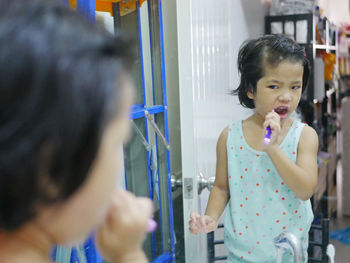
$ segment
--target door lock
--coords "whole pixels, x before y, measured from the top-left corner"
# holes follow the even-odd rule
[[[213,177],[205,178],[201,172],[200,171],[198,178],[197,177],[198,187],[198,194],[201,194],[202,190],[206,188],[207,188],[210,192],[213,187],[215,179],[215,177]],[[185,178],[185,188],[187,189],[184,189],[185,193],[188,198],[191,198],[193,189],[193,182],[192,178]],[[172,191],[174,191],[178,188],[183,186],[182,178],[180,178],[172,174],[171,177],[171,183]],[[192,180],[187,180],[190,179]]]

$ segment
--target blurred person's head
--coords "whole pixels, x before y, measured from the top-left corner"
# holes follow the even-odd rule
[[[110,202],[110,197],[116,185],[118,169],[121,165],[120,154],[121,145],[127,136],[129,127],[128,110],[133,98],[132,82],[129,73],[131,62],[130,43],[121,37],[116,38],[99,30],[74,11],[67,8],[55,0],[0,0],[0,230],[11,233],[32,223],[50,236],[55,243],[68,243],[83,239],[95,227],[104,219]]]

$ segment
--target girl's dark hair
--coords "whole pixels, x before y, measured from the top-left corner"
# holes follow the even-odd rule
[[[114,37],[97,29],[93,24],[87,21],[74,11],[67,8],[55,0],[0,0],[0,228],[9,231],[14,230],[36,216],[39,207],[65,200],[82,185],[96,156],[105,126],[117,114],[121,85],[119,78],[130,70],[132,56],[131,49],[132,43],[122,37]]]
[[[240,74],[240,83],[237,89],[233,90],[232,94],[238,96],[241,105],[251,109],[255,108],[254,101],[247,96],[248,91],[255,93],[257,88],[257,83],[264,75],[264,65],[276,66],[281,62],[287,60],[294,62],[301,62],[304,68],[303,75],[302,92],[306,89],[308,83],[310,72],[310,63],[306,57],[304,48],[302,47],[293,40],[284,35],[265,35],[257,39],[248,40],[243,43],[239,51],[237,65],[238,63],[238,70]]]

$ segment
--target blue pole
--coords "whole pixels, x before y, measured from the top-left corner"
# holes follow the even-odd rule
[[[161,58],[162,81],[163,95],[164,112],[165,132],[165,138],[169,143],[169,136],[167,106],[166,80],[165,63],[164,40],[163,24],[162,7],[162,1],[158,0],[159,16],[159,26],[160,36]],[[175,248],[174,229],[173,208],[172,197],[171,178],[170,157],[170,153],[168,148],[166,153],[167,157],[167,161],[168,183],[168,191],[169,213],[170,222],[171,238],[171,247],[173,259],[173,263],[177,262],[176,261],[175,256]]]
[[[139,46],[140,57],[141,69],[141,78],[142,82],[143,100],[143,105],[145,108],[146,103],[145,86],[145,78],[143,56],[143,47],[142,38],[141,23],[141,19],[139,2],[137,0],[136,4],[137,4],[138,23],[138,28]]]
[[[81,13],[85,15],[90,21],[95,22],[95,0],[77,0],[77,10]]]
[[[153,68],[154,62],[153,57],[152,38],[152,27],[150,19],[149,21],[149,28],[150,42],[151,62],[152,83],[153,103],[155,106],[155,93],[154,89],[155,85],[154,76],[154,66]],[[161,234],[161,253],[165,252],[164,251],[163,238],[163,223],[162,216],[161,201],[159,197],[158,201],[159,209],[159,227]],[[151,3],[152,2],[148,1],[148,10],[149,20],[151,16]],[[157,165],[157,171],[158,175],[160,174],[159,171],[159,165]],[[158,183],[158,190],[159,194],[161,191],[160,186]],[[156,140],[156,147],[158,150],[158,140]],[[158,159],[157,157],[157,161],[158,163]],[[157,134],[156,137],[157,139]]]
[[[141,19],[139,1],[136,2],[137,6],[138,21],[139,45],[140,58],[141,70],[142,90],[143,92],[143,106],[145,109],[146,103],[145,81],[144,70],[143,53],[142,32],[141,23]],[[149,197],[153,200],[153,192],[152,173],[150,167],[151,158],[149,153],[147,153],[147,169],[148,181],[149,193]],[[154,259],[156,256],[156,247],[155,234],[153,231],[152,236],[152,252]],[[146,117],[144,117],[145,125],[145,138],[147,141],[147,143],[149,143],[148,132],[148,125]]]

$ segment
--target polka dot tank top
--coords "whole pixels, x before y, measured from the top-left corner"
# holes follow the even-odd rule
[[[305,201],[298,199],[295,195],[282,180],[269,157],[266,153],[252,149],[247,143],[244,137],[241,120],[230,125],[227,140],[228,176],[230,195],[230,199],[226,207],[224,223],[225,227],[224,236],[226,246],[229,252],[227,262],[261,262],[276,263],[276,249],[273,242],[274,238],[284,231],[290,232],[299,238],[303,246],[306,260],[307,259],[308,233],[313,219],[313,215],[310,200]],[[292,161],[296,162],[299,137],[305,125],[295,119],[286,136],[280,146],[283,151]],[[293,262],[294,256],[288,251],[283,256],[283,263]]]

